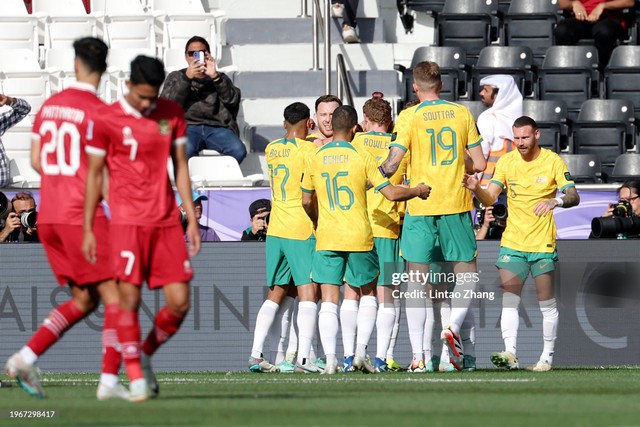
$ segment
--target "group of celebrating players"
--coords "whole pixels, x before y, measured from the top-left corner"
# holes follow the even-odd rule
[[[580,201],[570,175],[557,155],[536,145],[539,134],[535,121],[522,116],[513,125],[517,150],[500,158],[488,189],[482,189],[475,174],[486,166],[473,116],[464,106],[439,99],[442,84],[438,64],[423,61],[414,68],[414,89],[420,101],[402,112],[389,134],[392,118],[389,103],[377,96],[366,102],[361,130],[355,109],[328,94],[316,102],[316,119],[320,135],[307,134],[313,126],[308,106],[295,102],[284,110],[286,135],[266,146],[273,205],[266,247],[268,296],[258,313],[249,367],[254,372],[292,371],[333,374],[339,370],[377,372],[399,367],[391,358],[397,332],[400,304],[389,277],[405,270],[428,274],[436,263],[449,262],[464,288],[473,290],[477,250],[471,217],[472,193],[487,206],[504,190],[507,195],[510,213],[497,266],[504,286],[502,327],[505,349],[490,356],[497,366],[515,369],[519,295],[529,271],[535,278],[543,319],[544,350],[533,370],[550,370],[559,317],[553,292],[553,271],[556,260],[553,208],[574,206]],[[159,388],[149,361],[158,348],[177,332],[189,309],[189,282],[193,275],[189,258],[200,250],[200,236],[194,210],[185,148],[186,124],[181,106],[158,96],[166,73],[160,60],[140,55],[132,61],[128,95],[107,106],[95,94],[106,66],[108,47],[97,38],[83,38],[74,42],[77,83],[48,99],[38,113],[33,127],[32,164],[42,175],[39,235],[58,282],[71,288],[72,299],[54,309],[26,345],[8,359],[4,370],[30,394],[44,398],[35,361],[67,331],[104,301],[103,361],[97,399],[119,398],[139,402],[156,396]],[[473,314],[469,312],[470,299],[443,301],[420,298],[405,306],[413,355],[410,372],[434,371],[431,344],[436,313],[443,315],[441,337],[450,361],[441,360],[440,370],[475,369],[475,358],[463,341],[473,342]],[[270,328],[290,317],[294,296],[298,296],[296,356],[284,358],[277,366],[264,359],[262,350]],[[153,289],[162,288],[167,303],[156,315],[153,328],[142,343],[138,316],[143,282]],[[168,157],[173,161],[176,186],[188,219],[186,243],[166,165]],[[365,351],[375,326],[377,330],[377,356],[372,364]],[[312,345],[317,325],[326,361],[313,357]],[[101,205],[107,170],[110,220]],[[341,327],[345,357],[339,365],[335,345]],[[130,383],[128,390],[118,380],[118,370],[123,360]],[[401,235],[402,202],[407,201]],[[423,283],[408,282],[409,288],[421,288]],[[340,287],[345,284],[340,308]],[[555,197],[558,188],[566,195]]]
[[[548,371],[552,366],[559,315],[553,289],[553,272],[557,261],[555,224],[551,212],[554,208],[576,206],[580,201],[571,176],[558,155],[537,145],[540,133],[534,120],[524,115],[513,122],[514,143],[517,149],[501,157],[488,187],[481,189],[477,175],[487,167],[474,117],[465,106],[439,99],[442,83],[438,64],[423,61],[414,68],[414,89],[419,101],[402,111],[391,131],[391,108],[386,101],[377,96],[364,103],[364,120],[359,125],[356,111],[328,94],[316,101],[316,119],[321,135],[309,135],[310,111],[303,103],[290,104],[284,111],[285,136],[270,143],[266,149],[273,203],[266,249],[268,295],[257,316],[249,368],[252,372],[305,372],[330,374],[360,370],[371,373],[400,368],[393,358],[393,344],[397,335],[400,304],[391,277],[406,267],[410,277],[423,277],[436,270],[451,266],[459,289],[465,289],[464,295],[473,295],[477,280],[477,245],[470,213],[473,208],[472,193],[488,207],[505,191],[510,211],[497,264],[504,290],[501,323],[505,349],[490,356],[497,368],[519,369],[516,347],[521,289],[530,272],[535,281],[543,322],[544,347],[538,362],[529,368],[534,371]],[[473,313],[468,310],[472,298],[447,299],[423,297],[406,300],[406,316],[413,355],[409,372],[449,371],[475,368]],[[408,289],[430,289],[420,295],[446,294],[452,283],[423,283],[410,279]],[[296,320],[298,333],[290,327],[294,342],[285,353],[283,345],[295,295],[299,300]],[[432,354],[433,327],[440,316],[443,327],[440,337],[445,347],[441,358]],[[311,346],[317,324],[326,360],[312,357]],[[263,349],[270,330],[276,335],[273,364],[264,358]],[[377,331],[376,358],[372,364],[365,350],[375,327]],[[341,327],[344,359],[338,364],[336,341]],[[401,201],[406,201],[406,210],[401,228]],[[343,300],[340,306],[340,287],[344,285]],[[558,190],[565,194],[555,198]]]

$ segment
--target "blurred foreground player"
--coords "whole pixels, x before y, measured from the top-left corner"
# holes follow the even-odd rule
[[[129,398],[128,391],[119,383],[117,375],[121,359],[116,333],[116,323],[119,309],[117,287],[112,277],[109,247],[109,225],[101,205],[99,188],[92,206],[95,216],[94,230],[96,238],[94,263],[86,262],[81,252],[85,181],[87,176],[88,162],[84,149],[92,136],[95,111],[104,105],[95,92],[106,67],[107,47],[103,41],[93,38],[82,38],[74,43],[77,82],[67,89],[49,98],[43,105],[35,119],[31,154],[33,167],[42,174],[41,206],[38,216],[39,234],[56,278],[61,285],[69,284],[73,298],[50,312],[43,324],[24,347],[7,361],[6,370],[30,394],[43,398],[45,394],[39,382],[35,361],[47,350],[70,328],[93,311],[102,299],[105,304],[102,344],[103,361],[101,378],[97,394],[98,399]]]
[[[131,63],[131,76],[127,84],[129,93],[118,101],[100,111],[100,122],[96,123],[93,140],[88,144],[89,164],[86,198],[83,251],[88,260],[95,261],[95,238],[93,232],[95,207],[101,189],[103,166],[107,164],[110,176],[109,199],[112,217],[112,253],[115,278],[119,281],[120,307],[117,329],[127,373],[130,380],[131,401],[139,402],[158,395],[158,386],[150,364],[150,358],[161,345],[177,332],[189,309],[189,282],[193,275],[189,255],[194,256],[199,252],[201,239],[192,199],[185,147],[186,139],[186,125],[182,108],[172,101],[157,98],[165,75],[164,66],[158,59],[138,55]],[[141,298],[141,285],[146,281],[151,289],[162,288],[167,303],[156,315],[154,326],[141,347],[140,342],[141,335],[138,314]],[[165,166],[170,156],[173,162],[177,186],[187,218],[188,255],[178,209]]]

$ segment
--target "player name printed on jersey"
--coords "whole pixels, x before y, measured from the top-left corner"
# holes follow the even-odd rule
[[[94,86],[82,83],[74,83],[71,87],[52,96],[43,104],[34,121],[34,139],[40,140],[40,160],[42,181],[40,195],[41,196],[38,222],[42,224],[50,223],[76,225],[82,225],[84,212],[84,195],[88,164],[85,148],[86,143],[93,138],[94,126],[93,118],[98,110],[106,105],[97,97]],[[99,216],[105,215],[100,204],[95,214]]]

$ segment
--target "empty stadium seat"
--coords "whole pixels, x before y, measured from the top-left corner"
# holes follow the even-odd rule
[[[480,80],[488,75],[503,74],[511,75],[520,91],[523,96],[527,95],[534,92],[533,87],[534,76],[532,72],[533,58],[533,53],[528,47],[522,46],[490,46],[485,48],[481,51],[476,64],[472,70],[472,99],[479,100]]]
[[[636,113],[636,117],[640,117],[640,46],[618,46],[613,52],[609,62],[604,71],[604,88],[607,99],[627,99],[633,102]]]
[[[35,17],[25,16],[6,16],[0,15],[0,28],[3,28],[0,32],[0,49],[29,49],[37,55],[39,50],[38,29],[38,21]]]
[[[156,54],[156,38],[154,30],[154,20],[152,16],[148,15],[106,15],[102,23],[105,42],[112,48],[145,49],[154,52],[154,57]]]
[[[36,14],[40,13],[45,15],[66,16],[80,16],[88,14],[83,4],[82,0],[32,0],[32,12]]]
[[[10,170],[9,187],[16,188],[40,188],[41,179],[40,174],[32,168],[30,154],[27,155],[16,156],[16,157],[10,159],[9,168]]]
[[[596,154],[563,154],[560,155],[567,167],[571,175],[576,183],[604,183],[604,177],[602,173],[600,157]]]
[[[13,128],[2,135],[2,143],[4,146],[7,153],[8,157],[12,157],[12,152],[29,151],[31,148],[31,141],[32,133],[30,129]]]
[[[585,100],[592,98],[598,93],[595,89],[598,83],[598,54],[596,48],[592,46],[553,46],[548,49],[542,66],[538,71],[538,86],[539,98],[543,100],[561,100],[567,103],[570,118],[575,118],[580,107]]]
[[[233,157],[227,156],[206,156],[202,157],[193,157],[189,159],[189,172],[192,181],[195,187],[210,186],[253,186],[261,182],[264,178],[262,174],[257,174],[244,177],[238,163]]]
[[[495,37],[491,27],[497,14],[498,3],[484,0],[447,0],[441,13],[436,16],[436,41],[439,46],[452,46],[464,48],[467,54],[467,60],[469,64],[476,60],[481,50],[490,44]]]
[[[146,13],[142,4],[139,0],[92,0],[92,13],[96,14],[120,16],[133,15],[144,15]]]
[[[442,99],[455,101],[462,95],[466,94],[466,55],[464,49],[457,47],[424,46],[419,48],[414,52],[410,67],[407,69],[401,66],[396,66],[397,71],[402,72],[405,92],[404,97],[406,102],[417,98],[413,90],[413,68],[419,63],[423,61],[430,61],[435,62],[440,66],[441,76],[443,83],[443,87],[440,95]]]
[[[603,166],[603,171],[609,174],[618,156],[626,152],[627,148],[633,148],[635,131],[635,120],[633,112],[633,104],[626,100],[614,100],[592,99],[585,101],[582,105],[578,118],[573,125],[573,152],[577,154],[595,154],[599,156]]]
[[[610,181],[623,182],[627,180],[633,179],[635,180],[640,179],[640,154],[625,153],[621,155],[616,159]]]
[[[476,120],[477,122],[478,117],[487,107],[480,101],[472,101],[460,100],[455,102],[462,105],[468,108]]]
[[[568,149],[568,137],[569,133],[568,122],[568,113],[566,104],[562,101],[542,100],[525,100],[523,104],[523,114],[534,119],[538,125],[541,135],[538,142],[541,147],[547,148],[555,152],[559,152]]]
[[[24,0],[2,0],[2,6],[0,9],[0,17],[16,17],[20,16],[25,18],[29,15],[25,5]]]
[[[509,46],[528,46],[532,51],[534,56],[536,65],[540,65],[545,55],[547,49],[553,45],[553,31],[558,20],[558,9],[557,0],[518,0],[512,2],[504,19],[504,24],[503,31],[505,39],[505,44]]]

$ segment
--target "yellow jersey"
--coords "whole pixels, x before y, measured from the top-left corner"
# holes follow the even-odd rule
[[[555,153],[541,147],[541,152],[535,160],[528,162],[523,160],[518,151],[512,151],[502,156],[498,161],[491,181],[506,190],[507,196],[508,215],[506,228],[502,236],[501,246],[516,250],[528,252],[541,252],[550,253],[556,249],[556,227],[552,212],[544,216],[535,216],[534,207],[540,202],[554,198],[558,189],[563,191],[567,188],[575,185],[571,176],[563,160]]]
[[[398,239],[400,231],[400,218],[399,207],[400,203],[391,201],[386,198],[375,189],[371,187],[367,192],[367,206],[369,219],[371,224],[374,237]],[[366,151],[373,155],[379,165],[386,160],[389,152],[389,147],[392,135],[388,133],[372,132],[357,133],[351,143],[359,151]],[[406,173],[408,157],[405,155],[397,171],[389,180],[391,184],[396,185],[402,184]]]
[[[267,235],[296,240],[306,240],[312,235],[313,229],[312,223],[302,206],[302,193],[300,189],[300,184],[304,171],[306,160],[317,147],[312,143],[298,138],[292,139],[280,138],[269,143],[265,149],[265,154],[269,175],[269,179],[272,192],[272,207]]]
[[[390,184],[381,174],[375,159],[371,154],[358,150],[346,141],[333,141],[316,150],[310,159],[302,183],[302,191],[316,193],[318,202],[318,223],[316,231],[316,250],[360,252],[368,251],[373,248],[373,235],[367,212],[366,194],[368,181],[378,190]]]
[[[424,102],[401,112],[395,124],[391,147],[399,147],[406,151],[411,150],[410,171],[411,182],[415,185],[422,182],[431,187],[431,193],[427,200],[415,198],[407,202],[407,212],[413,216],[429,216],[451,214],[470,211],[473,207],[471,192],[462,186],[461,182],[465,169],[464,155],[466,149],[480,145],[482,140],[475,123],[475,119],[467,108],[459,104],[443,100],[424,101]]]

